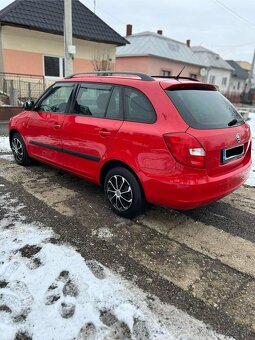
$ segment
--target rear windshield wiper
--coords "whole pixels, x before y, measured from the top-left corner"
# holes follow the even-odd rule
[[[232,126],[238,123],[238,120],[236,119],[231,120],[228,124],[228,126]]]

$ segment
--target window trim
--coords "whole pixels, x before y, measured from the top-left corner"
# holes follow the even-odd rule
[[[215,85],[216,83],[215,84],[216,78],[216,76],[212,74],[209,76],[209,83]]]
[[[123,96],[123,86],[118,84],[107,83],[93,82],[86,82],[78,81],[80,82],[75,82],[76,86],[72,94],[70,105],[68,105],[68,110],[66,114],[74,116],[87,117],[85,118],[96,119],[104,119],[111,120],[124,121]],[[78,94],[80,89],[84,84],[104,85],[112,87],[110,96],[107,104],[106,111],[104,117],[97,117],[90,115],[79,114],[74,112],[74,105]],[[117,119],[111,118],[107,118],[106,114],[108,109],[108,106],[110,102],[111,98],[113,92],[116,87],[120,87],[120,95],[121,107],[120,118],[115,118]]]
[[[63,56],[59,56],[53,55],[44,54],[43,56],[42,54],[43,71],[43,75],[45,79],[52,80],[58,80],[64,78],[64,71],[63,66],[64,58]],[[47,76],[45,73],[45,57],[59,58],[59,76]],[[61,63],[60,61],[61,59]]]
[[[190,73],[190,78],[197,80],[198,79],[198,75],[195,73]]]
[[[53,84],[39,97],[35,103],[35,107],[34,110],[37,111],[37,108],[40,104],[43,99],[51,92],[53,87],[58,86],[58,87],[63,85],[72,84],[73,90],[69,99],[66,109],[65,113],[58,113],[60,114],[73,115],[85,117],[95,119],[103,119],[114,120],[125,121],[133,123],[146,124],[154,124],[157,122],[158,118],[155,108],[152,102],[148,96],[141,90],[135,87],[129,85],[117,84],[113,83],[91,82],[76,81],[70,82],[65,81],[63,82],[57,82]],[[72,112],[77,95],[80,88],[85,82],[86,84],[105,85],[112,86],[112,92],[115,87],[119,87],[121,89],[120,93],[121,97],[121,119],[115,119],[104,117],[94,117],[89,115],[77,114]],[[154,113],[154,122],[146,122],[132,121],[127,119],[125,113],[125,105],[124,92],[126,88],[130,88],[135,90],[141,93],[146,97],[153,109]]]
[[[225,76],[221,78],[223,79],[222,80],[221,84],[222,86],[227,87],[228,78]]]
[[[166,77],[170,77],[171,75],[171,70],[169,69],[164,68],[160,69],[160,76]],[[168,72],[170,74],[167,75],[163,74],[164,72]]]
[[[124,117],[124,121],[133,122],[133,123],[148,124],[155,124],[157,121],[157,114],[155,109],[154,106],[151,101],[145,93],[139,89],[131,86],[122,85],[123,89],[123,106],[124,112],[123,110]],[[130,88],[135,90],[141,93],[142,95],[146,97],[146,98],[149,102],[153,110],[154,118],[155,119],[151,122],[142,122],[134,120],[128,120],[125,113],[126,102],[125,95],[125,90],[126,88]]]
[[[216,92],[218,93],[236,110],[234,106],[225,96],[221,94],[221,92],[216,89],[209,89],[205,87],[202,84],[202,87],[196,87],[192,88],[192,87],[185,88],[179,89],[181,88],[172,89],[168,89],[164,90],[169,99],[176,109],[180,116],[185,122],[188,125],[193,129],[198,130],[217,130],[229,128],[232,128],[233,126],[213,127],[209,126],[205,127],[199,126],[193,126],[194,122],[194,118],[193,115],[188,112],[187,115],[191,120],[192,121],[188,121],[185,117],[185,114],[179,110],[178,106],[175,104],[173,100],[169,94],[172,92],[179,91],[187,91],[192,90],[205,91]],[[238,125],[235,125],[235,127],[238,126],[245,124],[245,120],[241,120]],[[185,104],[185,112],[188,108]],[[242,116],[239,113],[240,117]]]
[[[65,112],[51,112],[51,111],[48,113],[60,114],[64,115],[68,113],[70,109],[70,105],[73,99],[73,95],[76,89],[76,83],[74,82],[59,82],[52,84],[38,99],[35,103],[34,107],[34,111],[40,112],[39,109],[39,107],[42,101],[45,99],[53,92],[54,88],[59,87],[63,87],[63,85],[67,87],[67,85],[72,86],[73,88],[72,90],[66,106]]]

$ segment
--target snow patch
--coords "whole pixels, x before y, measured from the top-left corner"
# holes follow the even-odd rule
[[[0,154],[0,159],[6,160],[9,161],[14,161],[14,158],[12,154]]]
[[[114,338],[147,339],[223,339],[228,339],[216,333],[206,325],[174,307],[163,303],[153,296],[149,296],[132,284],[114,274],[101,264],[93,260],[86,262],[76,250],[68,245],[51,243],[50,239],[58,237],[52,230],[38,223],[28,224],[22,213],[24,206],[15,199],[11,199],[10,194],[4,193],[0,198],[0,208],[4,215],[0,223],[0,329],[1,339],[10,340],[23,334],[36,340],[53,339],[110,339]]]
[[[11,150],[9,142],[9,137],[0,136],[0,153],[6,153],[11,152]]]
[[[113,235],[109,229],[107,228],[99,228],[98,230],[94,230],[92,233],[93,236],[97,236],[98,238],[103,239],[111,238]]]

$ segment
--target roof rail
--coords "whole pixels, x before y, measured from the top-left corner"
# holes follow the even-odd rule
[[[154,79],[150,76],[144,73],[138,72],[131,72],[123,71],[125,72],[119,71],[95,71],[93,72],[84,72],[73,74],[69,76],[65,77],[65,79],[69,79],[80,75],[96,75],[101,76],[99,75],[109,76],[117,74],[132,75],[134,75],[140,77],[141,80],[150,81],[154,81]]]
[[[199,82],[200,81],[194,78],[181,76],[177,77],[178,76],[150,76],[154,78],[158,78],[173,79],[177,79],[175,80],[181,79],[185,79]]]

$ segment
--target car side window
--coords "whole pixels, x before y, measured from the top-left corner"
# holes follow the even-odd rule
[[[151,123],[155,122],[156,118],[155,110],[154,109],[148,98],[141,92],[132,88],[125,88],[124,100],[124,104],[125,120],[130,121],[147,123]]]
[[[41,101],[37,109],[37,111],[44,111],[49,112],[64,113],[66,110],[69,99],[73,89],[73,84],[66,84],[62,86],[55,86],[53,87],[51,92]]]
[[[121,88],[119,87],[115,87],[112,92],[112,93],[107,110],[106,114],[106,118],[110,119],[123,120],[122,106],[121,95]]]
[[[88,115],[94,117],[101,118],[105,117],[106,112],[109,102],[112,90],[112,86],[108,85],[94,84],[83,84],[80,88],[77,95],[74,106],[74,113],[81,115]]]

